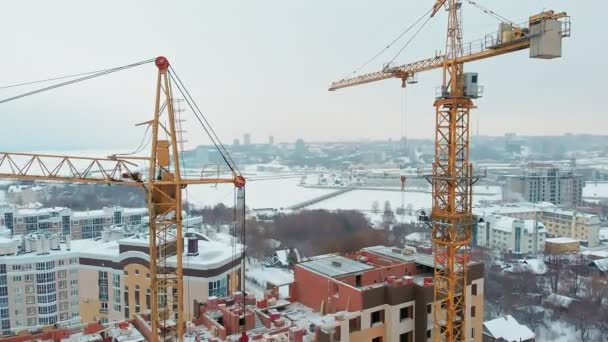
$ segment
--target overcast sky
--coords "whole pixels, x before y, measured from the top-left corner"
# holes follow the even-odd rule
[[[433,0],[404,1],[334,0],[287,1],[283,0],[233,1],[15,1],[2,1],[0,16],[3,69],[0,86],[117,66],[165,54],[225,143],[250,132],[254,142],[265,142],[270,134],[278,141],[292,141],[300,137],[307,141],[399,138],[401,117],[405,111],[405,133],[410,138],[432,138],[434,125],[433,98],[441,79],[438,70],[421,74],[417,84],[408,88],[405,96],[396,79],[334,92],[326,91],[331,81],[344,77],[366,61],[432,6]],[[517,22],[545,9],[566,10],[572,17],[572,37],[564,41],[563,58],[551,60],[529,60],[527,51],[468,64],[466,70],[480,72],[480,83],[485,86],[485,97],[476,101],[479,108],[473,114],[473,130],[486,135],[501,135],[508,131],[522,134],[607,133],[608,121],[601,99],[605,96],[603,82],[607,76],[604,64],[606,29],[600,14],[608,12],[607,1],[481,0],[482,4]],[[156,69],[151,65],[0,105],[0,150],[135,148],[140,140],[144,129],[132,125],[152,118]],[[440,12],[396,61],[402,63],[432,56],[445,46],[446,13]],[[476,40],[497,29],[498,21],[466,4],[463,12],[465,41]],[[189,114],[188,139],[191,145],[208,141]],[[401,43],[361,71],[375,71],[392,58]],[[0,89],[0,99],[35,88]]]

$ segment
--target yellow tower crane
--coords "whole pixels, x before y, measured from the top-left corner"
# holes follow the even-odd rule
[[[530,17],[525,25],[516,25],[511,22],[502,22],[497,36],[489,35],[476,44],[462,44],[461,0],[437,0],[429,14],[432,18],[444,6],[448,13],[448,21],[445,54],[396,67],[386,66],[380,71],[334,82],[330,87],[329,91],[394,78],[401,79],[403,87],[415,80],[415,75],[420,72],[441,68],[443,72],[443,82],[434,102],[436,123],[435,130],[435,153],[430,180],[432,187],[432,203],[431,222],[434,259],[434,299],[435,303],[433,336],[435,341],[468,341],[475,338],[467,327],[466,287],[467,281],[467,268],[472,231],[472,187],[477,178],[469,161],[469,112],[474,106],[472,100],[481,96],[477,73],[464,73],[464,63],[488,58],[530,48],[530,57],[548,59],[561,57],[561,39],[570,35],[570,22],[567,14],[548,11]],[[474,1],[466,0],[471,4],[482,9],[487,13],[495,13],[483,8]]]
[[[183,298],[183,269],[182,262],[183,250],[182,211],[182,189],[189,185],[204,184],[231,183],[238,188],[244,187],[245,179],[238,171],[229,156],[225,159],[232,171],[232,177],[223,178],[187,177],[180,169],[180,158],[179,141],[173,104],[173,86],[177,87],[186,97],[188,103],[193,104],[192,100],[180,80],[170,67],[168,60],[162,56],[154,59],[119,68],[109,69],[78,79],[83,80],[131,67],[152,62],[157,66],[156,96],[152,120],[142,123],[151,127],[151,149],[150,156],[113,156],[102,158],[41,154],[0,152],[0,178],[40,181],[61,181],[68,182],[129,185],[142,188],[145,194],[149,213],[149,260],[151,298],[150,305],[151,341],[174,340],[183,341],[185,325]],[[58,87],[53,86],[0,101],[2,103],[36,93]],[[146,176],[136,168],[143,163],[149,168]],[[176,258],[175,267],[167,262],[169,258]],[[217,146],[218,141],[211,137],[222,154],[227,152]],[[58,86],[70,84],[75,82],[69,81]],[[206,131],[211,128],[203,125]],[[198,109],[194,103],[193,110]]]

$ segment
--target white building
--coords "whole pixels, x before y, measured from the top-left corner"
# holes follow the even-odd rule
[[[546,235],[546,231],[544,225],[540,221],[532,220],[524,220],[495,214],[482,216],[477,224],[474,242],[477,246],[481,246],[502,251],[506,253],[525,254],[530,254],[543,253]]]
[[[117,224],[137,225],[141,224],[143,219],[147,218],[147,208],[126,208],[115,206],[97,210],[77,211],[73,211],[69,208],[59,207],[32,209],[8,208],[0,209],[0,226],[4,226],[15,235],[23,235],[40,232],[48,232],[57,233],[65,235],[71,235],[73,239],[90,238],[100,237],[103,230]]]
[[[543,223],[548,237],[567,237],[581,241],[581,244],[590,247],[595,247],[599,245],[600,241],[599,233],[600,227],[600,218],[596,215],[584,213],[574,210],[561,209],[549,203],[536,203],[523,202],[519,203],[512,203],[504,205],[495,205],[483,207],[474,207],[473,212],[478,218],[495,214],[526,220],[537,220]]]
[[[24,236],[0,237],[0,338],[26,330],[36,330],[52,324],[66,325],[99,321],[104,322],[130,319],[136,314],[150,310],[150,275],[148,250],[149,236],[145,233],[136,234],[125,230],[124,234],[115,228],[102,231],[102,238],[60,241],[60,235],[55,233],[31,234]],[[184,309],[188,320],[198,314],[198,305],[206,301],[209,296],[222,297],[238,289],[240,282],[240,263],[243,247],[230,236],[217,233],[213,239],[192,228],[184,238],[185,249],[183,258],[184,272]],[[184,225],[199,225],[203,222],[199,216],[186,219]],[[167,267],[176,267],[176,256],[167,259]],[[175,304],[172,298],[176,291],[165,296],[167,305]]]

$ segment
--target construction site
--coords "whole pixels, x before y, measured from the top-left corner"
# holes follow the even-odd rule
[[[524,255],[519,246],[545,232],[557,238],[546,242],[560,244],[551,255],[580,251],[579,242],[587,248],[601,248],[597,217],[563,211],[562,206],[582,208],[584,181],[571,170],[566,172],[548,166],[537,172],[527,171],[521,176],[501,175],[502,196],[488,186],[479,186],[489,171],[472,163],[470,152],[477,101],[483,97],[500,97],[505,94],[484,92],[483,79],[519,72],[498,66],[513,53],[527,53],[530,59],[550,60],[562,57],[564,39],[571,36],[570,16],[559,8],[520,14],[528,17],[524,22],[514,22],[473,0],[436,0],[413,22],[408,22],[399,36],[362,67],[374,62],[385,49],[402,46],[396,56],[374,73],[360,73],[361,67],[347,77],[327,83],[332,96],[348,97],[348,89],[387,80],[404,94],[422,80],[426,71],[437,71],[435,95],[425,98],[435,126],[417,126],[434,138],[431,160],[414,168],[399,167],[389,171],[329,171],[298,168],[291,172],[257,162],[256,172],[239,164],[251,143],[249,133],[235,158],[238,142],[228,145],[220,140],[221,132],[212,125],[213,115],[205,113],[204,96],[197,87],[188,88],[189,72],[172,63],[173,47],[156,46],[164,55],[120,66],[30,82],[23,81],[31,90],[0,96],[0,109],[10,103],[16,106],[65,88],[72,89],[118,74],[139,70],[154,75],[154,92],[146,101],[154,111],[148,120],[135,124],[145,131],[140,145],[131,153],[95,155],[0,151],[0,179],[8,184],[7,198],[13,203],[0,209],[0,341],[180,341],[330,342],[334,341],[401,342],[540,341],[532,330],[509,315],[491,320],[484,310],[489,265],[471,250],[477,246],[491,247],[490,234],[513,233],[516,248],[500,245],[500,253]],[[360,191],[375,191],[385,184],[393,188],[398,206],[390,225],[386,223],[392,210],[388,199],[382,211],[377,201],[365,218],[379,218],[378,231],[396,237],[394,226],[412,224],[418,230],[396,244],[369,238],[370,244],[331,250],[331,238],[319,249],[294,248],[300,236],[296,231],[290,244],[271,234],[259,248],[274,244],[270,254],[257,249],[254,241],[261,228],[307,210],[321,210],[326,203]],[[27,205],[38,201],[42,192],[65,199],[81,185],[123,189],[144,199],[138,208],[123,206],[126,200],[102,208],[72,200],[86,211],[61,206]],[[258,181],[294,179],[311,194],[275,208],[249,204],[257,198],[246,189]],[[494,217],[500,209],[482,207],[478,199],[513,202],[522,192],[526,202],[552,202],[530,209],[534,216],[503,219]],[[224,189],[225,211],[196,208],[192,203],[197,187]],[[462,15],[463,9],[493,18],[497,32],[472,32],[477,40],[464,41],[463,29],[469,22]],[[426,58],[397,65],[394,61],[416,38],[435,41],[437,50]],[[422,208],[406,209],[406,192],[428,187]],[[198,154],[185,147],[192,136],[204,136],[210,146]],[[496,59],[491,75],[475,73],[475,62]],[[442,36],[419,34],[429,21],[440,23]],[[221,163],[198,167],[196,158],[212,155]],[[588,267],[605,275],[605,265],[601,258]],[[536,241],[525,253],[537,255],[543,250]],[[584,234],[574,231],[578,218],[586,221]],[[573,229],[556,227],[567,214]],[[306,157],[307,150],[296,142],[294,152]],[[334,212],[340,214],[345,205],[337,203]],[[533,85],[524,83],[521,90],[532,91]],[[268,197],[281,196],[265,188]]]

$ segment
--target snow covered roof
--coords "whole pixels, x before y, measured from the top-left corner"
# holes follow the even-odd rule
[[[541,275],[547,273],[548,269],[546,265],[542,259],[526,259],[519,262],[519,263],[515,264],[511,267],[509,267],[504,270],[505,272],[520,273],[528,271],[537,275]]]
[[[534,332],[526,326],[521,324],[514,319],[510,314],[506,316],[500,317],[483,323],[484,329],[484,334],[489,335],[495,339],[503,339],[509,342],[517,342],[536,338]]]
[[[608,228],[600,228],[599,231],[599,239],[602,240],[608,240]]]
[[[559,244],[578,243],[580,241],[578,240],[567,237],[557,237],[555,238],[547,238],[545,241],[546,243]]]
[[[603,272],[608,272],[608,258],[604,258],[604,259],[593,260],[595,261],[591,262],[589,266],[594,267]]]
[[[332,256],[324,258],[317,259],[301,263],[299,265],[316,272],[320,273],[329,277],[338,277],[344,275],[370,270],[374,268],[374,267],[368,265],[357,261],[352,260],[342,256]]]
[[[545,301],[553,305],[554,306],[566,309],[574,302],[574,299],[566,296],[560,295],[555,293],[551,293],[546,299]]]

